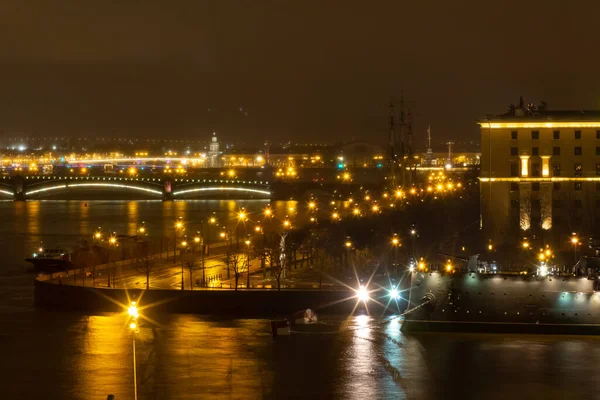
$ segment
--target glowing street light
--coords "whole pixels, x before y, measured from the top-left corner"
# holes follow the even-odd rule
[[[137,381],[136,360],[135,337],[136,330],[138,326],[137,321],[139,314],[137,306],[135,302],[131,302],[130,306],[128,309],[128,313],[131,319],[129,327],[132,332],[133,365],[134,383],[134,400],[137,400]]]
[[[362,285],[360,285],[359,289],[355,292],[357,292],[357,297],[359,300],[360,301],[365,302],[365,303],[369,301],[370,298],[369,293],[366,287]]]
[[[291,226],[291,222],[287,219],[285,220],[284,220],[283,224],[284,228],[290,228]]]
[[[265,207],[264,212],[265,217],[270,217],[272,216],[272,212],[271,208],[266,208]]]
[[[357,216],[360,215],[360,209],[356,207],[356,208],[353,209],[353,215]]]
[[[525,249],[529,249],[530,247],[530,246],[529,242],[525,241],[522,243],[522,247]]]
[[[128,309],[128,313],[131,318],[137,319],[139,316],[139,311],[137,307],[136,302],[131,302],[129,307]]]
[[[309,202],[308,205],[309,209],[315,209],[316,205],[317,204],[313,201]]]
[[[349,240],[348,239],[345,243],[346,248],[351,248],[352,246],[352,242]]]
[[[391,288],[389,291],[389,297],[395,300],[398,300],[400,297],[399,290],[398,292],[397,288]]]
[[[378,212],[379,210],[379,206],[377,205],[373,205],[372,207],[372,211],[374,212]]]
[[[574,256],[574,261],[576,264],[577,260],[577,247],[580,243],[579,238],[578,238],[576,233],[574,232],[572,233],[571,242],[573,246]]]

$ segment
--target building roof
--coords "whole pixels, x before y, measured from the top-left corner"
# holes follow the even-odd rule
[[[573,122],[596,121],[600,121],[600,110],[535,110],[531,112],[524,110],[517,109],[516,111],[498,115],[487,115],[486,117],[477,119],[476,122],[481,125],[487,124],[489,122]]]

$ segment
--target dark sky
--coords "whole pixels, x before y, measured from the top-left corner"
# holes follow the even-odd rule
[[[0,2],[0,129],[32,135],[60,134],[170,137],[204,135],[214,129],[227,140],[292,140],[304,142],[361,139],[385,141],[389,98],[399,100],[401,92],[414,111],[416,133],[423,136],[430,122],[434,137],[456,140],[478,138],[474,119],[487,113],[501,113],[522,94],[526,101],[546,100],[552,108],[600,108],[600,1],[471,0],[465,1],[325,1],[231,1],[75,0],[7,0]]]

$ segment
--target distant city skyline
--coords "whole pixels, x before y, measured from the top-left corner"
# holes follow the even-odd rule
[[[576,7],[567,7],[560,2],[478,1],[432,5],[416,2],[346,2],[343,6],[320,2],[299,4],[202,2],[182,1],[165,6],[157,2],[110,4],[102,1],[81,3],[58,0],[50,3],[40,2],[34,7],[23,7],[19,1],[5,2],[0,8],[2,18],[0,72],[4,82],[0,91],[0,128],[6,132],[20,132],[28,136],[73,134],[85,136],[114,135],[124,137],[195,137],[216,131],[227,141],[289,140],[309,143],[326,137],[332,141],[355,139],[386,142],[389,100],[399,102],[401,95],[414,115],[415,147],[425,148],[427,127],[431,125],[433,139],[476,140],[479,134],[474,120],[488,113],[502,113],[521,96],[531,102],[547,101],[550,108],[597,109],[600,86],[595,69],[597,56],[588,50],[596,47],[595,17],[600,10],[598,3],[584,0]]]

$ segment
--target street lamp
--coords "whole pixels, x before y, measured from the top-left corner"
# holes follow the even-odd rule
[[[115,234],[113,231],[113,233],[109,239],[109,249],[108,256],[109,262],[107,278],[108,278],[107,286],[110,288],[111,286],[111,276],[113,272],[112,269],[112,256],[111,258],[112,251],[112,247],[116,247],[117,243],[117,239]],[[113,280],[114,282],[114,278],[113,276]]]
[[[186,250],[188,244],[186,240],[183,240],[181,243],[181,255],[180,253],[181,261],[181,290],[184,290],[184,260],[183,253],[185,248]]]
[[[417,235],[417,231],[413,226],[410,230],[410,232],[409,232],[412,239],[412,249],[413,257],[415,257],[416,259],[415,244]]]
[[[215,225],[217,224],[217,220],[213,212],[213,216],[210,217],[208,221],[207,235],[206,242],[206,256],[209,256],[210,254],[209,248],[211,237],[210,233],[211,225]]]
[[[129,327],[132,333],[133,364],[134,384],[134,400],[137,400],[137,382],[136,359],[135,336],[138,327],[137,320],[139,316],[139,312],[137,307],[136,302],[131,302],[130,306],[128,309],[128,313],[130,317],[130,322]]]
[[[573,246],[574,256],[574,263],[577,263],[577,246],[580,244],[579,239],[576,233],[574,232],[572,233],[571,242]]]
[[[394,258],[393,263],[396,275],[397,275],[398,269],[398,259],[397,254],[398,248],[401,244],[396,232],[394,233],[391,241],[393,249],[394,254]]]
[[[176,262],[176,258],[177,238],[177,232],[182,229],[183,229],[183,224],[182,217],[179,217],[174,226],[174,232],[173,247],[174,245],[173,252],[173,260],[175,264]]]
[[[268,208],[265,208],[263,214],[264,212],[265,217],[271,217],[272,215],[272,209],[270,207],[266,207]]]
[[[249,236],[248,237],[245,241],[245,243],[247,247],[247,287],[245,288],[249,289],[250,287],[250,246],[251,242]]]
[[[292,228],[291,227],[291,222],[286,218],[283,223],[283,227],[286,229]]]
[[[357,207],[356,206],[353,210],[353,215],[358,216],[360,215],[360,209]]]

